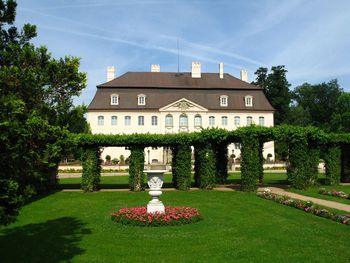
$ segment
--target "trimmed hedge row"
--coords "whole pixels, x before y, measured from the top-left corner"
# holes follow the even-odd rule
[[[100,177],[102,160],[100,158],[100,148],[98,147],[86,147],[84,150],[83,157],[82,155],[83,161],[82,166],[83,170],[82,175],[82,180],[81,187],[84,192],[88,192],[97,191],[99,188]]]
[[[317,178],[317,167],[320,155],[320,147],[322,147],[327,169],[327,182],[331,184],[339,182],[339,151],[330,148],[341,146],[342,181],[350,181],[350,159],[349,154],[350,134],[342,134],[326,133],[319,129],[312,127],[300,127],[283,125],[270,128],[257,126],[243,127],[234,131],[229,131],[221,129],[204,129],[200,132],[191,133],[169,134],[96,135],[87,134],[71,135],[73,145],[83,147],[88,150],[100,146],[127,146],[132,149],[131,162],[131,189],[138,191],[143,189],[142,185],[143,156],[143,147],[169,146],[173,151],[173,181],[177,189],[186,190],[190,188],[190,182],[191,156],[190,145],[195,146],[195,184],[204,189],[212,189],[216,183],[225,183],[227,176],[227,145],[234,142],[242,143],[241,186],[244,191],[256,191],[258,181],[263,182],[263,162],[262,149],[264,143],[272,140],[285,143],[288,147],[289,154],[288,179],[293,187],[303,189],[315,183]]]
[[[134,146],[130,148],[131,154],[130,154],[129,175],[129,182],[130,190],[135,191],[141,191],[145,189],[145,175],[143,171],[144,171],[144,148],[142,147]]]

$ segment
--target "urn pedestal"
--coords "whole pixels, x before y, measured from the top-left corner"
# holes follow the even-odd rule
[[[153,213],[157,212],[159,213],[163,213],[165,212],[165,208],[163,203],[159,200],[159,196],[163,195],[162,194],[161,187],[162,189],[164,172],[166,172],[166,170],[146,170],[144,171],[147,175],[148,185],[150,189],[149,194],[152,198],[152,199],[147,205],[147,213]]]

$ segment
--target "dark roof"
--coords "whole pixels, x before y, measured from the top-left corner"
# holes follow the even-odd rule
[[[275,111],[264,95],[262,88],[245,82],[228,74],[224,74],[224,78],[220,79],[218,74],[212,73],[202,73],[200,78],[195,79],[191,77],[191,73],[174,73],[152,72],[129,72],[111,81],[97,86],[97,91],[93,99],[88,108],[90,110],[156,110],[168,105],[182,98],[185,98],[210,110],[218,110],[231,111],[235,110],[244,111]],[[137,97],[140,93],[146,95],[146,106],[141,106],[137,105]],[[228,95],[228,107],[221,107],[219,103],[219,97],[222,95]],[[248,95],[253,95],[253,107],[246,107],[243,98]],[[110,105],[110,96],[113,94],[118,94],[119,98],[119,105]]]
[[[230,75],[230,74],[225,73],[223,78],[221,80],[218,73],[202,73],[200,78],[192,78],[190,73],[180,73],[158,72],[127,72],[119,77],[97,86],[99,88],[123,87],[134,88],[182,88],[186,89],[190,88],[201,89],[261,89],[261,88],[243,81]]]

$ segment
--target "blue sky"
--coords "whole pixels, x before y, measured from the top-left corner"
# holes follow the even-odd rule
[[[75,99],[76,104],[89,104],[96,90],[96,85],[106,82],[106,68],[110,65],[115,65],[117,77],[128,71],[150,71],[150,64],[160,64],[162,71],[172,72],[177,71],[177,41],[179,41],[180,59],[180,71],[191,71],[191,61],[200,61],[202,65],[202,72],[218,72],[218,62],[224,62],[226,72],[238,77],[240,69],[248,69],[250,81],[254,80],[254,71],[261,66],[270,68],[275,65],[285,65],[288,72],[287,77],[293,88],[305,82],[320,83],[337,78],[343,90],[350,91],[350,1],[346,0],[329,1],[315,0],[311,1],[305,0],[261,0],[193,1],[187,0],[173,1],[131,0],[127,1],[107,0],[37,0],[33,1],[19,0],[17,12],[17,27],[29,22],[38,26],[38,37],[33,41],[37,45],[46,45],[54,57],[73,55],[81,58],[81,70],[88,73],[88,84],[80,97]]]

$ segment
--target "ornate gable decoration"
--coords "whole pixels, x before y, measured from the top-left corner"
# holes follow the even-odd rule
[[[166,106],[161,108],[159,111],[172,112],[204,112],[209,110],[191,101],[184,98],[183,98],[170,104]]]

